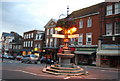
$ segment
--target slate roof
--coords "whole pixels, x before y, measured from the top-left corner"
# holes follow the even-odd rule
[[[2,35],[5,37],[10,36],[14,36],[14,34],[10,33],[3,32]]]
[[[70,14],[70,18],[75,18],[87,15],[94,13],[100,12],[99,11],[99,5],[103,3],[98,3],[98,4],[90,6],[91,7],[87,7],[76,11],[74,11]]]

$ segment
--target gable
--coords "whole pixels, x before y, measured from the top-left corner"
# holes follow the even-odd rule
[[[55,27],[56,27],[57,21],[58,20],[52,19],[44,26],[44,28]]]

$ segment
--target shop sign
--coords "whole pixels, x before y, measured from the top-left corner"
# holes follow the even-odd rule
[[[113,44],[109,45],[111,44],[107,45],[109,44],[103,44],[102,47],[102,49],[111,49],[116,50],[120,49],[120,45]]]

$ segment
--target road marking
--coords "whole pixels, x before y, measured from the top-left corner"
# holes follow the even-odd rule
[[[90,79],[98,79],[96,78],[87,78]]]
[[[18,71],[29,74],[33,75],[37,75],[38,77],[38,74],[33,73],[21,70],[15,70],[13,71]]]
[[[69,79],[71,77],[66,77],[63,79]]]
[[[105,70],[100,70],[103,71],[107,71]]]

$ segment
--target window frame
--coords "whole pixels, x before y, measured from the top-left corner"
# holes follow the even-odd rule
[[[111,5],[107,5],[106,9],[106,13],[107,17],[108,15],[112,15],[113,13],[113,6]]]
[[[92,43],[92,33],[86,33],[86,45],[91,45]],[[91,40],[90,42],[88,38],[89,38],[88,34],[89,35],[90,35]]]
[[[112,32],[113,28],[113,24],[111,23],[106,23],[106,28],[105,26],[106,30],[106,35],[109,36],[113,34],[113,30]],[[111,27],[111,28],[110,29],[110,27]],[[108,35],[108,33],[109,33],[109,34]]]
[[[78,45],[83,45],[83,34],[79,34],[78,41]],[[80,38],[81,38],[81,39],[80,40]]]
[[[89,17],[87,21],[87,27],[92,27],[92,18]]]
[[[115,5],[114,9],[115,7],[114,12],[115,14],[119,14],[120,12],[120,3],[115,3]]]
[[[83,21],[82,18],[79,22],[79,28],[83,28]]]
[[[119,33],[120,30],[120,22],[115,22],[114,25],[114,34],[116,35],[120,35],[120,31]],[[116,24],[119,23],[118,25]],[[119,32],[117,33],[115,32]],[[117,28],[116,29],[116,27],[117,27]],[[118,31],[116,31],[116,30],[117,30]]]

